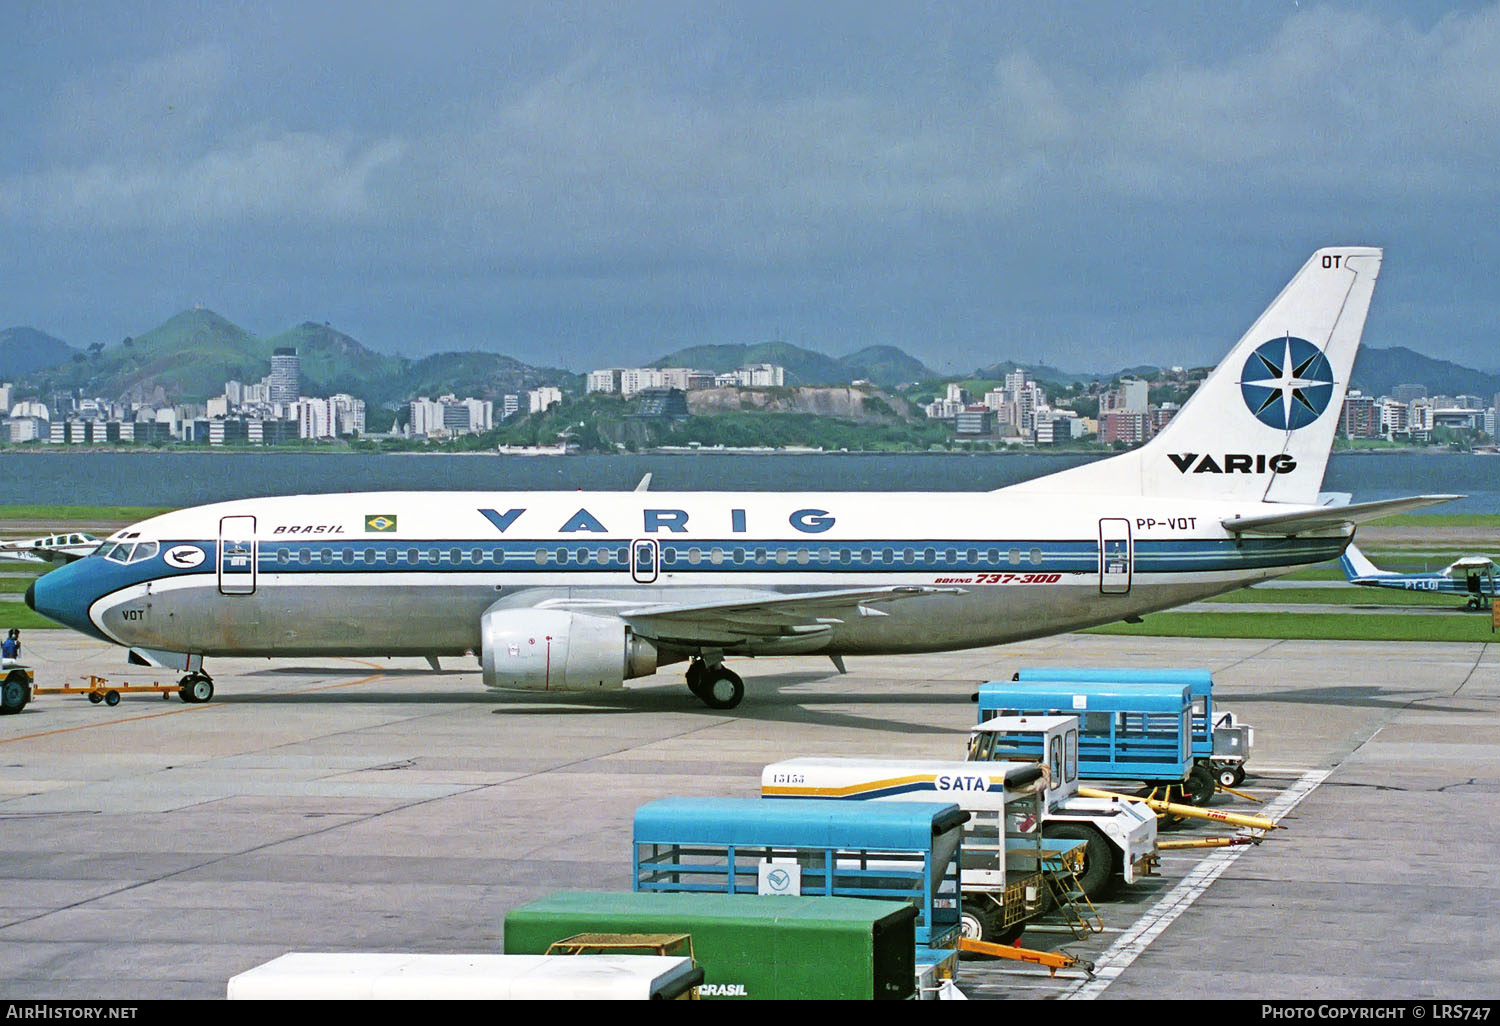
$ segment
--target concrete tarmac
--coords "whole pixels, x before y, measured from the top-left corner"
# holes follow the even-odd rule
[[[1002,963],[965,963],[959,986],[974,997],[1338,999],[1493,998],[1500,994],[1500,908],[1494,825],[1500,808],[1500,659],[1490,644],[1225,641],[1073,635],[964,653],[848,660],[848,677],[816,658],[733,661],[746,680],[746,701],[732,713],[711,712],[686,693],[676,666],[618,692],[592,696],[485,692],[474,669],[437,675],[418,660],[212,661],[218,695],[206,706],[131,694],[114,709],[73,696],[45,696],[0,726],[0,993],[10,1000],[222,998],[228,978],[288,951],[498,952],[505,911],[560,888],[629,890],[631,814],[640,803],[671,795],[755,796],[764,764],[796,755],[962,757],[975,684],[1036,664],[1209,667],[1223,705],[1257,728],[1248,788],[1289,827],[1257,847],[1164,855],[1161,875],[1100,906],[1105,932],[1080,940],[1028,933],[1025,944],[1073,949],[1098,963],[1093,978]],[[64,631],[26,631],[26,655],[43,684],[79,683],[87,672],[142,684],[172,676],[125,667],[120,651]],[[1215,807],[1245,807],[1222,795]]]

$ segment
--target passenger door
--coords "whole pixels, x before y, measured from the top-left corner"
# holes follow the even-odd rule
[[[220,593],[226,595],[250,595],[256,591],[256,518],[252,516],[231,516],[222,518],[220,527],[218,575]]]
[[[1101,594],[1126,594],[1130,591],[1132,572],[1132,558],[1130,524],[1128,520],[1121,518],[1106,518],[1099,521],[1099,586]]]

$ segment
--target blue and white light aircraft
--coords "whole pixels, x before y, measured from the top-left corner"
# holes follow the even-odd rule
[[[81,632],[131,648],[131,658],[180,670],[183,699],[206,701],[214,686],[202,667],[204,657],[409,656],[478,656],[486,687],[563,691],[606,690],[684,660],[688,687],[711,708],[732,709],[744,695],[742,681],[724,662],[727,657],[818,654],[843,669],[843,656],[956,650],[1072,631],[1197,600],[1340,556],[1359,522],[1452,498],[1424,496],[1332,508],[1318,504],[1318,493],[1382,256],[1377,248],[1333,247],[1316,252],[1169,424],[1146,446],[1111,458],[989,493],[490,492],[378,493],[244,499],[168,513],[118,531],[93,556],[46,574],[26,594],[32,608]]]
[[[101,543],[95,536],[81,532],[69,532],[28,539],[0,540],[0,560],[8,560],[33,563],[48,563],[61,564],[83,558],[93,553]]]
[[[1340,559],[1347,581],[1355,585],[1396,589],[1400,590],[1465,596],[1470,609],[1490,609],[1495,596],[1500,568],[1491,559],[1481,556],[1465,556],[1455,561],[1440,571],[1425,573],[1403,573],[1381,570],[1370,561],[1352,542]]]

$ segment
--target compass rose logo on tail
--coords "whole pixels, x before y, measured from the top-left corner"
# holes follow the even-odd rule
[[[1327,358],[1314,344],[1302,338],[1287,336],[1261,344],[1246,362],[1240,381],[1243,397],[1250,411],[1263,423],[1278,430],[1294,430],[1314,423],[1328,406],[1333,392],[1333,374]]]

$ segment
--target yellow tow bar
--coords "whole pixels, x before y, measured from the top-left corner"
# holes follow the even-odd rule
[[[1201,848],[1212,848],[1238,846],[1257,844],[1263,839],[1259,836],[1240,835],[1227,837],[1212,837],[1182,840],[1158,840],[1158,850],[1183,850]]]
[[[1057,970],[1077,968],[1092,975],[1093,963],[1067,954],[1048,952],[992,943],[969,938],[959,938],[958,950],[982,955],[1040,965],[1049,969],[1049,974],[1055,976]]]
[[[1259,830],[1287,829],[1266,818],[1213,810],[1137,796],[1126,795],[1080,786],[1077,792],[1082,797],[1098,798],[1140,802],[1156,812],[1180,817],[1204,819]]]

